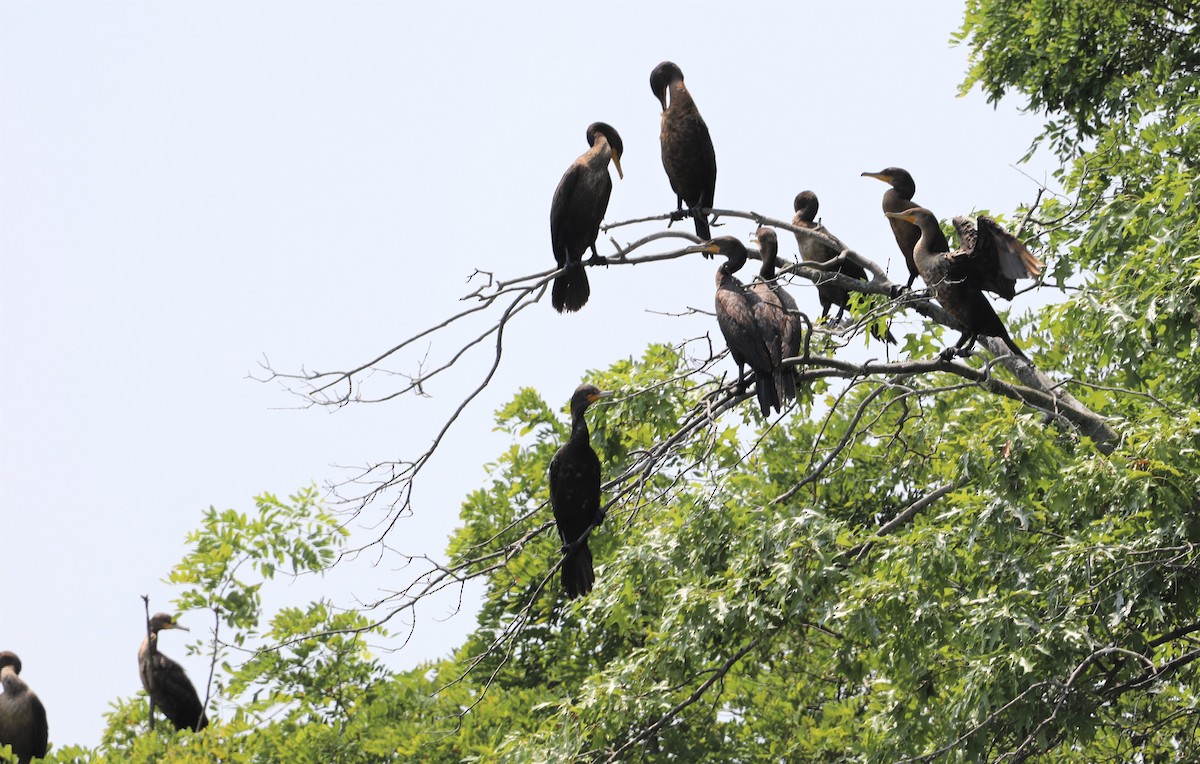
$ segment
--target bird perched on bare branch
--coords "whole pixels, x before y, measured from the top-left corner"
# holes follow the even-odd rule
[[[733,236],[721,236],[702,245],[687,247],[686,252],[701,252],[709,255],[720,254],[727,259],[717,270],[715,303],[717,320],[733,359],[738,367],[738,391],[743,394],[747,388],[744,366],[748,365],[754,371],[756,394],[762,414],[767,417],[772,409],[781,411],[782,401],[775,381],[778,365],[780,336],[776,327],[761,322],[762,309],[755,310],[762,300],[752,291],[747,289],[734,275],[747,261],[746,247]]]
[[[822,233],[828,233],[824,226],[815,221],[820,202],[814,192],[806,190],[799,193],[794,200],[795,215],[792,222],[794,226]],[[822,308],[821,319],[827,318],[831,306],[836,305],[838,310],[833,322],[839,325],[849,300],[849,292],[837,284],[818,281],[816,285]],[[837,250],[815,237],[797,233],[795,235],[803,261],[821,264],[828,263],[840,254]],[[861,265],[847,260],[831,271],[864,281],[868,280],[867,272]],[[881,333],[873,324],[872,335],[895,345],[896,339],[888,329]]]
[[[582,259],[588,247],[593,251],[589,264],[604,264],[606,260],[598,255],[595,244],[601,223],[608,205],[613,185],[608,170],[610,159],[616,168],[619,176],[623,179],[620,161],[623,150],[622,140],[614,128],[602,121],[589,125],[586,133],[589,149],[572,163],[560,180],[552,200],[550,219],[552,246],[557,264],[565,270],[553,282],[551,298],[553,307],[559,312],[580,310],[590,298],[590,287]]]
[[[677,65],[665,60],[652,71],[650,79],[651,90],[663,106],[660,137],[663,164],[671,186],[677,197],[677,211],[682,213],[685,203],[694,219],[697,236],[707,241],[710,237],[710,229],[705,210],[713,206],[717,170],[714,149],[708,128],[684,82],[683,74]]]
[[[600,500],[601,467],[599,459],[592,447],[585,415],[587,408],[596,401],[611,396],[612,392],[603,392],[593,385],[584,384],[576,389],[570,401],[572,420],[571,434],[552,458],[549,469],[550,498],[557,528],[563,544],[562,583],[568,599],[580,597],[591,591],[594,584],[593,558],[584,533],[600,524],[604,518]]]
[[[143,686],[150,698],[153,706],[159,708],[177,729],[202,730],[207,726],[208,722],[203,706],[194,687],[181,666],[157,650],[157,640],[160,631],[174,629],[189,630],[174,621],[171,615],[160,612],[151,617],[149,623],[149,634],[143,641],[138,652],[139,672]]]
[[[979,216],[977,229],[966,218],[956,217],[954,222],[964,246],[950,253],[935,216],[927,209],[917,207],[901,212],[887,212],[888,217],[916,225],[921,233],[914,249],[914,259],[922,277],[938,301],[961,326],[963,333],[954,347],[943,350],[943,358],[969,354],[978,334],[998,337],[1018,356],[1028,358],[1011,338],[982,290],[991,291],[1007,299],[1014,298],[1016,278],[1036,278],[1043,265],[1021,242],[988,217]]]
[[[781,360],[799,355],[803,334],[802,323],[798,315],[798,306],[795,300],[777,280],[776,270],[778,250],[777,233],[772,227],[759,226],[753,239],[759,244],[762,262],[759,273],[759,279],[750,284],[750,290],[760,299],[755,308],[755,313],[760,325],[769,324],[773,326],[771,333],[775,345],[769,348],[775,366],[775,384],[782,403],[796,398],[795,374],[791,367],[782,365]]]
[[[31,759],[45,757],[48,747],[48,726],[46,712],[40,700],[19,675],[22,669],[22,663],[17,655],[9,651],[2,651],[0,655],[0,683],[4,687],[0,697],[0,745],[9,745],[20,764],[27,764]]]
[[[912,200],[916,189],[915,182],[909,172],[899,167],[889,167],[877,172],[863,172],[861,176],[874,178],[888,183],[890,187],[884,194],[882,201],[883,211],[887,216],[898,246],[904,256],[909,273],[909,277],[904,289],[911,289],[912,285],[919,273],[914,257],[914,248],[922,234],[916,226],[889,214],[905,211],[920,206]],[[929,245],[932,251],[948,251],[949,247],[944,235],[939,229],[936,233],[930,232],[932,237]]]

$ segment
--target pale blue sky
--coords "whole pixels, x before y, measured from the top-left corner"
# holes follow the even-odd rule
[[[650,70],[664,58],[678,62],[712,133],[718,160],[717,205],[789,218],[795,193],[815,189],[830,230],[901,279],[905,270],[878,205],[885,186],[858,174],[900,164],[915,174],[919,200],[945,218],[980,206],[1003,212],[1035,197],[1035,185],[1012,168],[1041,123],[1007,103],[995,111],[978,94],[956,99],[967,51],[947,44],[961,17],[960,2],[489,4],[182,2],[81,3],[4,0],[0,6],[0,485],[4,553],[0,648],[15,650],[47,708],[53,743],[96,743],[110,699],[136,692],[135,652],[143,633],[141,593],[166,610],[175,591],[160,580],[185,551],[184,538],[208,505],[249,510],[253,494],[343,479],[340,466],[416,456],[478,374],[478,364],[427,388],[431,396],[336,411],[298,411],[280,387],[247,380],[264,354],[280,369],[350,367],[460,309],[466,278],[476,267],[510,277],[550,267],[548,204],[563,169],[586,148],[584,128],[596,119],[612,123],[625,139],[624,180],[615,182],[609,220],[666,212],[675,205],[658,156],[659,107],[647,84]],[[531,385],[563,404],[586,371],[640,352],[649,341],[677,340],[716,330],[705,317],[671,318],[656,314],[711,307],[713,264],[697,257],[651,266],[591,271],[593,299],[579,315],[559,316],[546,304],[517,319],[493,388],[469,409],[417,490],[415,516],[400,521],[388,542],[405,552],[440,554],[464,496],[484,480],[482,466],[506,445],[490,415],[518,386]],[[278,585],[268,596],[273,604],[327,597],[346,604],[404,584],[411,573],[362,559],[325,578]],[[453,600],[420,608],[413,641],[385,659],[398,668],[447,654],[473,624],[469,614],[446,620]],[[748,239],[752,225],[731,220],[719,231]],[[201,658],[183,660],[198,685],[208,671]],[[163,641],[164,653],[184,659],[183,636]],[[181,616],[202,637],[209,621],[201,612]],[[817,306],[812,287],[795,285],[802,309]],[[434,356],[454,348],[449,335],[428,348]],[[781,253],[794,257],[795,243],[785,234]]]

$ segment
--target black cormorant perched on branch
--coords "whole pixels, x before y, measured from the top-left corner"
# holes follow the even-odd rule
[[[943,351],[943,357],[951,358],[956,354],[968,354],[978,334],[998,337],[1018,356],[1028,359],[1011,338],[981,289],[992,291],[1008,299],[1015,297],[1015,279],[1037,277],[1043,265],[1022,243],[989,218],[979,215],[977,231],[965,218],[954,218],[964,246],[953,252],[947,251],[937,219],[929,210],[917,207],[906,211],[887,213],[889,218],[902,220],[916,225],[922,233],[914,250],[915,261],[922,277],[938,301],[961,326],[964,332],[954,347]]]
[[[769,323],[774,325],[773,333],[778,339],[778,358],[776,358],[775,348],[771,348],[772,358],[776,365],[775,383],[782,402],[794,399],[796,394],[795,375],[791,367],[781,365],[781,360],[799,355],[803,334],[802,323],[798,315],[798,306],[795,300],[776,279],[776,267],[778,244],[776,230],[766,226],[760,226],[753,237],[759,246],[762,260],[758,279],[749,286],[751,290],[761,301],[755,308],[760,324]]]
[[[150,635],[143,640],[138,653],[140,678],[154,706],[159,708],[177,729],[202,730],[209,724],[202,705],[194,687],[181,666],[157,650],[157,638],[161,630],[178,629],[189,631],[174,621],[171,615],[159,612],[150,618],[149,625]]]
[[[591,290],[581,257],[589,247],[592,251],[591,264],[605,263],[596,250],[595,243],[611,195],[612,183],[608,170],[610,159],[623,179],[620,161],[624,146],[615,128],[601,121],[589,125],[586,135],[590,148],[572,163],[559,182],[552,200],[550,222],[552,245],[556,261],[564,271],[552,282],[552,306],[559,312],[580,310],[588,300]]]
[[[909,273],[909,278],[904,288],[910,289],[919,273],[914,257],[914,248],[922,234],[917,227],[901,219],[888,214],[904,211],[921,206],[912,200],[916,189],[915,182],[909,172],[899,167],[889,167],[877,172],[863,172],[861,176],[874,178],[887,183],[891,186],[884,194],[882,201],[883,212],[887,215],[897,244],[904,256]],[[949,249],[948,243],[939,228],[936,234],[932,233],[931,251],[945,252]]]
[[[814,192],[807,190],[799,193],[794,200],[795,215],[792,222],[794,226],[824,233],[828,233],[822,224],[815,222],[820,203]],[[845,289],[834,283],[817,282],[816,286],[822,307],[821,319],[827,318],[831,305],[839,308],[833,323],[839,324],[848,305],[849,295]],[[802,260],[807,262],[826,263],[840,254],[837,250],[817,238],[795,233]],[[836,267],[833,272],[864,281],[869,279],[865,269],[858,264],[847,260]],[[882,333],[872,324],[872,335],[895,345],[896,340],[889,329]]]
[[[714,149],[708,128],[684,83],[684,76],[677,65],[665,60],[652,71],[650,79],[651,90],[663,106],[660,137],[663,164],[671,186],[677,197],[677,210],[682,212],[685,204],[694,218],[697,237],[706,240],[711,239],[706,210],[713,206],[717,170]]]
[[[733,274],[745,264],[747,253],[745,246],[734,236],[721,236],[702,245],[690,246],[684,251],[723,255],[727,259],[717,270],[715,304],[718,323],[739,373],[738,382],[738,393],[744,393],[747,386],[744,369],[747,364],[755,373],[755,388],[760,410],[765,417],[773,410],[781,410],[782,402],[775,382],[779,349],[772,350],[770,342],[779,342],[777,329],[760,323],[761,311],[756,311],[756,305],[762,301],[753,291],[747,289]]]
[[[577,387],[571,399],[572,430],[568,439],[553,456],[549,469],[550,498],[556,524],[563,546],[564,557],[561,569],[562,584],[569,600],[591,592],[594,582],[592,555],[586,538],[580,538],[588,529],[599,525],[604,518],[600,500],[601,469],[599,459],[591,445],[585,414],[588,407],[597,400],[612,396],[612,392],[603,392],[593,385],[586,384]]]
[[[20,764],[26,764],[34,757],[40,758],[46,756],[48,745],[48,725],[44,707],[39,699],[19,675],[22,667],[19,657],[11,651],[2,651],[0,655],[0,681],[4,689],[0,696],[0,745],[9,745]]]

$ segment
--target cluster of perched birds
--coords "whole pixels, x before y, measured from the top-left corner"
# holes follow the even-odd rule
[[[748,388],[745,366],[754,372],[755,393],[763,415],[779,410],[797,395],[794,374],[786,359],[797,357],[804,337],[796,301],[777,281],[778,238],[774,228],[759,227],[754,237],[762,256],[759,278],[748,287],[734,276],[749,257],[745,245],[733,236],[711,237],[708,215],[713,205],[717,167],[711,136],[677,65],[667,60],[651,71],[650,87],[662,106],[660,139],[663,165],[677,200],[675,218],[692,217],[700,244],[686,250],[725,257],[716,274],[716,317],[738,371],[739,394]],[[1043,266],[1025,246],[991,219],[980,215],[977,225],[963,217],[953,218],[961,246],[952,252],[935,215],[913,201],[916,185],[908,171],[894,167],[861,174],[888,183],[882,206],[908,268],[908,281],[899,291],[910,290],[918,275],[963,331],[956,345],[942,352],[945,359],[969,353],[978,335],[997,336],[1015,355],[1025,358],[982,292],[986,290],[1012,300],[1017,279],[1037,277]],[[551,287],[552,306],[560,312],[579,311],[591,296],[585,265],[606,264],[595,245],[614,185],[607,169],[611,161],[621,178],[622,139],[613,126],[597,121],[585,131],[589,149],[566,170],[553,196],[550,219],[553,252],[560,270]],[[549,470],[550,499],[562,546],[561,582],[568,598],[582,597],[594,588],[594,568],[587,537],[605,520],[600,498],[601,464],[591,444],[585,413],[591,404],[612,394],[585,383],[571,397],[572,433],[552,458]],[[177,728],[201,730],[209,723],[197,694],[180,665],[156,651],[160,630],[182,628],[167,613],[153,615],[139,653],[139,674],[152,702]],[[10,744],[22,764],[47,753],[47,725],[44,707],[20,677],[21,663],[16,654],[0,651],[0,744]],[[867,270],[829,243],[828,232],[817,222],[818,198],[812,191],[803,191],[795,197],[793,227],[816,234],[795,233],[802,260],[829,273],[867,281]],[[850,300],[848,291],[831,279],[816,283],[824,320],[835,305],[839,324]],[[890,330],[876,336],[894,344]]]
[[[759,227],[755,235],[762,263],[758,279],[748,287],[734,276],[749,258],[745,245],[734,236],[711,237],[708,215],[713,205],[717,168],[711,136],[677,65],[667,60],[655,67],[649,78],[652,91],[662,106],[660,139],[662,162],[678,204],[672,220],[693,217],[697,237],[705,242],[684,250],[725,257],[716,274],[716,318],[738,371],[738,393],[748,388],[745,366],[753,371],[756,397],[763,415],[779,410],[797,394],[793,367],[784,361],[797,356],[803,341],[803,326],[795,300],[777,281],[778,236],[773,228]],[[953,220],[961,245],[952,251],[935,215],[912,200],[917,186],[907,170],[891,167],[862,175],[888,183],[882,207],[909,270],[906,285],[892,289],[893,297],[911,289],[918,275],[963,332],[956,345],[941,352],[943,360],[969,354],[979,334],[999,338],[1017,356],[1029,360],[1013,340],[982,291],[1013,299],[1017,279],[1038,277],[1043,265],[1019,240],[986,216],[979,216],[977,224],[962,216]],[[608,168],[610,161],[623,179],[620,163],[624,145],[613,126],[598,121],[587,128],[588,149],[567,168],[553,195],[550,218],[552,247],[559,269],[551,288],[552,306],[559,312],[579,311],[591,296],[585,265],[607,264],[595,246],[613,187]],[[611,394],[583,384],[571,397],[572,431],[568,439],[553,457],[549,471],[550,499],[562,544],[562,584],[569,599],[591,591],[595,579],[587,537],[605,519],[600,498],[601,467],[591,444],[584,412],[592,403]],[[849,303],[849,294],[833,274],[867,282],[867,269],[829,242],[836,241],[816,220],[820,202],[811,190],[795,196],[793,225],[802,261],[831,276],[816,283],[824,321],[835,305],[839,324]],[[878,338],[895,344],[891,331],[872,329]]]
[[[149,619],[147,634],[138,651],[139,674],[143,685],[151,700],[152,708],[157,708],[178,729],[200,730],[207,726],[208,720],[198,694],[181,666],[157,650],[158,633],[163,630],[176,629],[187,630],[166,613],[158,613]],[[0,653],[0,681],[4,689],[0,696],[0,745],[9,745],[19,764],[27,764],[34,758],[45,757],[48,747],[48,724],[45,708],[40,700],[21,677],[22,663],[18,656],[9,650]]]

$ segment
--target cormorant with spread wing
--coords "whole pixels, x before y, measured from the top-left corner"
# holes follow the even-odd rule
[[[570,436],[552,458],[549,469],[550,499],[557,528],[562,541],[564,557],[561,568],[562,584],[569,600],[591,592],[594,582],[593,558],[586,538],[581,538],[588,529],[599,525],[604,519],[600,499],[601,468],[599,459],[592,447],[585,415],[587,408],[596,401],[611,396],[613,392],[603,392],[593,385],[585,384],[576,389],[570,401],[572,427]]]
[[[662,105],[660,140],[663,164],[671,186],[677,197],[677,210],[682,212],[685,203],[694,218],[697,237],[706,240],[710,239],[710,228],[704,209],[712,208],[717,170],[714,149],[708,128],[684,82],[683,74],[677,65],[665,60],[653,70],[650,79],[651,89]]]
[[[552,282],[552,306],[559,312],[580,310],[588,301],[590,289],[582,258],[588,247],[593,251],[589,264],[605,263],[596,250],[595,243],[611,195],[612,183],[608,170],[609,160],[615,165],[619,176],[623,179],[620,161],[624,146],[616,130],[602,121],[589,125],[586,135],[590,149],[575,160],[562,177],[552,199],[550,222],[552,245],[557,264],[565,270]]]
[[[978,230],[966,218],[956,217],[954,222],[963,244],[960,249],[949,253],[936,218],[928,209],[917,207],[905,211],[887,213],[889,218],[901,220],[916,225],[921,233],[914,249],[914,259],[922,277],[938,301],[961,326],[963,333],[954,347],[943,351],[943,357],[950,358],[957,354],[967,355],[979,334],[998,337],[1018,356],[1028,358],[1011,338],[982,290],[992,291],[1008,300],[1014,298],[1016,278],[1036,278],[1043,265],[1022,243],[989,218],[978,216]]]

